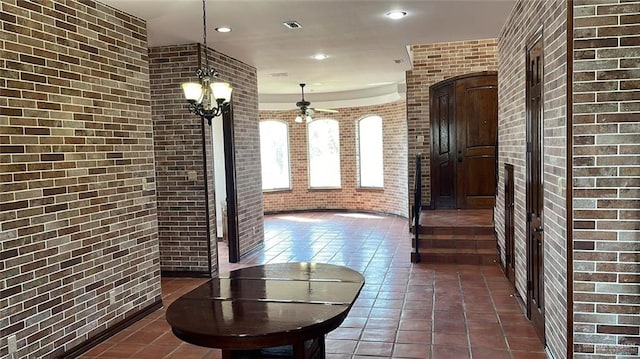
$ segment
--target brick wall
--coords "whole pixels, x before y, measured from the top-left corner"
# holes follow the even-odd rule
[[[257,73],[255,68],[218,52],[213,52],[211,60],[221,74],[220,78],[225,81],[230,82],[234,88],[232,96],[233,100],[235,156],[238,218],[239,248],[241,257],[262,244],[264,238],[263,207],[263,200],[261,178],[258,99]]]
[[[143,21],[92,1],[54,1],[36,2],[1,0],[0,7],[0,169],[0,357],[8,358],[7,337],[16,335],[18,349],[17,358],[55,357],[138,311],[160,301],[160,286],[152,130],[146,36],[146,25]],[[115,293],[115,302],[110,303],[110,291]]]
[[[414,159],[416,154],[422,153],[422,200],[424,205],[430,202],[430,145],[429,86],[451,77],[476,72],[497,70],[497,43],[495,39],[465,41],[418,45],[411,46],[411,51],[413,55],[413,69],[407,72],[406,76],[407,94],[406,92],[407,105],[408,143],[408,159],[412,162],[408,163],[408,193],[410,194],[409,203],[413,205],[413,188],[415,181],[415,164]],[[421,143],[417,141],[418,136],[424,136],[424,141]]]
[[[640,76],[638,56],[640,52],[640,1],[574,1],[574,84],[573,125],[574,183],[574,348],[575,358],[635,358],[640,356],[640,275],[640,211],[640,125]]]
[[[275,119],[287,122],[289,126],[289,136],[292,190],[269,192],[264,193],[264,212],[316,209],[341,209],[360,210],[389,213],[408,217],[406,165],[407,161],[406,138],[405,104],[401,101],[390,104],[352,108],[340,108],[338,113],[325,116],[340,121],[340,153],[342,189],[318,190],[309,190],[308,179],[308,163],[306,125],[293,122],[298,111],[260,111],[261,120]],[[384,189],[358,189],[357,145],[357,121],[369,115],[379,115],[383,120],[384,172]]]
[[[156,161],[156,170],[158,185],[158,213],[161,262],[162,271],[215,273],[217,252],[216,239],[214,181],[211,131],[209,125],[198,117],[188,112],[180,84],[186,81],[198,81],[194,71],[204,62],[205,50],[197,44],[154,47],[149,49]],[[234,138],[236,149],[236,169],[239,233],[241,254],[246,253],[262,242],[263,236],[261,186],[255,175],[260,174],[256,70],[246,64],[210,49],[208,53],[210,63],[220,74],[220,80],[230,82],[234,89]],[[203,163],[203,128],[207,152],[207,175],[209,195],[205,195],[205,179]],[[207,231],[206,207],[209,200],[209,235]],[[189,179],[189,172],[194,172],[196,180]]]
[[[567,50],[566,24],[567,14],[566,3],[562,1],[525,1],[517,2],[499,37],[498,45],[499,59],[498,73],[499,93],[499,181],[495,212],[496,229],[502,257],[504,261],[504,184],[503,170],[505,162],[514,165],[515,205],[515,241],[516,289],[522,298],[527,298],[526,283],[527,274],[526,261],[526,111],[525,103],[526,67],[526,45],[535,35],[539,29],[543,29],[544,65],[543,94],[543,177],[544,199],[543,219],[544,233],[544,277],[545,343],[555,358],[566,358],[567,308],[567,263],[566,240],[567,235],[566,190],[567,157],[566,124],[566,88],[567,78],[566,55]]]
[[[198,67],[198,44],[149,48],[149,55],[153,127],[156,168],[158,220],[160,252],[160,263],[162,271],[180,271],[209,273],[215,272],[215,268],[210,268],[209,256],[210,246],[217,253],[209,238],[216,238],[207,234],[206,203],[207,197],[204,192],[203,145],[202,131],[208,127],[200,118],[188,112],[180,84],[186,81],[196,81],[195,71]],[[215,217],[215,206],[210,206],[211,215]],[[209,167],[208,179],[212,179],[213,173]],[[190,172],[196,175],[194,179],[189,178]]]

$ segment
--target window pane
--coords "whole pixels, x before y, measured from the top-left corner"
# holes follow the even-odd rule
[[[309,170],[309,187],[323,188],[332,187],[336,188],[341,186],[340,167],[339,134],[339,126],[338,121],[334,120],[325,119],[323,120],[315,120],[307,125],[308,132]]]
[[[262,190],[283,189],[290,189],[290,171],[288,133],[287,123],[271,120],[260,122],[260,137],[261,155],[262,177]]]
[[[359,134],[359,161],[360,187],[383,187],[383,145],[382,118],[378,116],[372,116],[361,119],[358,126]]]

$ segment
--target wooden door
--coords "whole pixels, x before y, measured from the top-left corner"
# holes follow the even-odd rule
[[[223,126],[224,149],[225,167],[225,178],[227,205],[227,226],[228,246],[229,250],[228,257],[230,263],[236,263],[240,261],[240,250],[238,220],[237,195],[236,178],[234,128],[233,103],[230,103],[224,110],[222,114]]]
[[[433,208],[452,208],[467,209],[492,208],[495,202],[497,127],[497,74],[488,72],[465,75],[443,81],[430,87],[431,153],[431,198]]]
[[[494,74],[460,79],[456,83],[457,144],[457,151],[456,192],[457,208],[493,208],[495,202],[496,170],[497,116],[497,78]]]
[[[439,86],[432,87],[430,96],[431,106],[430,116],[431,120],[432,148],[431,153],[431,160],[432,198],[434,208],[455,208],[456,203],[455,194],[455,181],[454,183],[456,164],[456,144],[454,84],[453,82],[447,82]]]
[[[514,208],[515,202],[514,179],[514,169],[512,164],[505,164],[504,173],[505,203],[504,201],[505,223],[505,273],[507,277],[514,286],[515,288],[515,243]]]
[[[542,38],[538,37],[527,48],[526,95],[526,111],[527,115],[526,124],[526,167],[527,175],[526,179],[527,211],[527,270],[528,274],[527,289],[527,309],[529,317],[532,321],[540,337],[544,342],[544,254],[543,209],[542,155],[543,141],[542,121],[543,107],[542,95],[543,81],[543,55]]]

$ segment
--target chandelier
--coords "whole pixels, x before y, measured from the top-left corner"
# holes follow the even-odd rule
[[[219,116],[228,105],[231,98],[232,88],[229,83],[213,81],[217,78],[218,73],[214,68],[209,66],[209,62],[207,42],[206,11],[206,0],[202,0],[203,24],[203,40],[205,55],[205,66],[195,71],[200,82],[186,82],[181,85],[184,92],[184,95],[189,104],[189,112],[193,113],[208,121],[210,126],[213,118]]]

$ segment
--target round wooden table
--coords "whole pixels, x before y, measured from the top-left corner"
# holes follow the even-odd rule
[[[295,263],[269,264],[239,269],[217,278],[213,278],[175,301],[167,309],[166,318],[176,336],[185,341],[196,345],[222,349],[223,358],[269,357],[269,352],[289,352],[289,356],[297,359],[324,358],[324,335],[338,327],[345,319],[364,284],[364,276],[349,268],[330,264],[301,262]]]

